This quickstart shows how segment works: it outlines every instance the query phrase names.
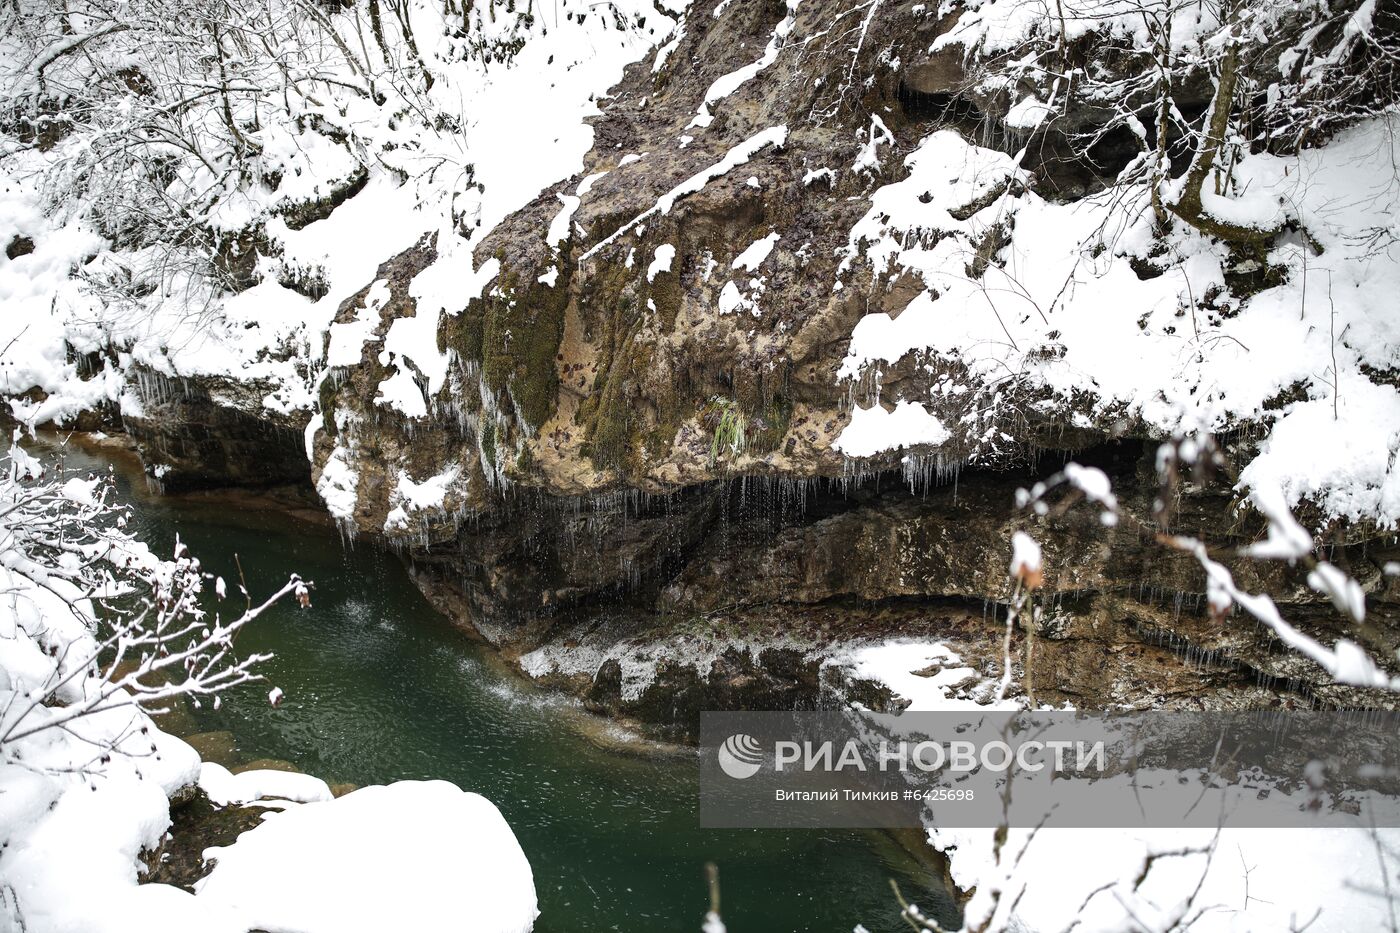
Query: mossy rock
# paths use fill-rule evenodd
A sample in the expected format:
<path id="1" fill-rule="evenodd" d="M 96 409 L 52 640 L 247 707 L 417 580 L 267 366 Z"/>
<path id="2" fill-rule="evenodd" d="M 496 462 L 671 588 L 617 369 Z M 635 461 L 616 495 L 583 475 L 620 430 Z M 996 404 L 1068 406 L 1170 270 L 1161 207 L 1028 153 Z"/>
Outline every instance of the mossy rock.
<path id="1" fill-rule="evenodd" d="M 496 466 L 496 457 L 497 449 L 496 444 L 497 430 L 494 421 L 486 420 L 481 424 L 479 437 L 482 462 L 493 468 Z"/>
<path id="2" fill-rule="evenodd" d="M 328 437 L 334 439 L 338 431 L 335 420 L 337 389 L 332 377 L 328 374 L 322 381 L 318 392 L 320 409 L 322 416 L 322 429 Z"/>
<path id="3" fill-rule="evenodd" d="M 453 350 L 461 359 L 480 364 L 482 359 L 482 336 L 483 332 L 482 307 L 481 301 L 473 301 L 461 313 L 454 315 L 442 315 L 438 331 L 438 349 L 443 352 Z"/>
<path id="4" fill-rule="evenodd" d="M 175 697 L 165 701 L 169 711 L 162 713 L 151 713 L 150 717 L 157 727 L 166 733 L 180 737 L 188 736 L 197 733 L 200 727 L 184 697 Z"/>
<path id="5" fill-rule="evenodd" d="M 202 760 L 222 765 L 231 768 L 240 758 L 236 740 L 232 732 L 226 731 L 213 731 L 184 736 L 184 741 L 196 750 Z"/>
<path id="6" fill-rule="evenodd" d="M 240 774 L 255 771 L 274 771 L 292 773 L 302 773 L 301 769 L 286 760 L 278 759 L 263 758 L 254 760 L 230 769 L 233 774 Z"/>
<path id="7" fill-rule="evenodd" d="M 793 408 L 791 401 L 782 396 L 775 396 L 759 413 L 749 418 L 750 435 L 749 440 L 749 448 L 753 453 L 767 453 L 776 449 L 786 435 L 790 424 Z"/>
<path id="8" fill-rule="evenodd" d="M 520 416 L 532 429 L 541 426 L 554 412 L 558 388 L 556 360 L 564 329 L 564 314 L 568 301 L 568 286 L 550 287 L 538 282 L 522 287 L 520 275 L 512 269 L 501 273 L 497 287 L 486 297 L 473 300 L 462 314 L 448 321 L 440 336 L 445 348 L 454 349 L 463 359 L 479 361 L 484 385 L 499 395 L 509 394 Z"/>
<path id="9" fill-rule="evenodd" d="M 675 271 L 657 274 L 649 285 L 647 291 L 647 297 L 655 307 L 662 329 L 667 332 L 673 329 L 682 302 L 683 292 L 680 277 Z"/>

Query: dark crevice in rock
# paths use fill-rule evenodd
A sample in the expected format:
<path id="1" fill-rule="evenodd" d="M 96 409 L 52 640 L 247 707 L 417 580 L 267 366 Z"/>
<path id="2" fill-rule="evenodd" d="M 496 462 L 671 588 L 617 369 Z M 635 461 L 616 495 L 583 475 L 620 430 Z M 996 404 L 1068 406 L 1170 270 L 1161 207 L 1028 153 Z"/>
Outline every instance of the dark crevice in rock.
<path id="1" fill-rule="evenodd" d="M 902 109 L 905 119 L 912 123 L 939 124 L 977 124 L 984 120 L 984 115 L 977 105 L 962 94 L 950 92 L 929 92 L 913 87 L 905 80 L 901 80 L 897 86 L 896 97 Z"/>

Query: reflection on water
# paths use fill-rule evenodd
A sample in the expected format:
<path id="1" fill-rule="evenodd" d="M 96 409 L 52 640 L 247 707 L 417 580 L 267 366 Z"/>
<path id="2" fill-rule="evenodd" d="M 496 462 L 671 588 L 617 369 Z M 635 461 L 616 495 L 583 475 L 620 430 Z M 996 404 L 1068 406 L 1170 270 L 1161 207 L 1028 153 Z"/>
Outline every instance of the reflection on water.
<path id="1" fill-rule="evenodd" d="M 625 755 L 599 741 L 611 727 L 583 714 L 569 699 L 539 691 L 509 675 L 486 649 L 452 628 L 413 587 L 397 558 L 362 543 L 348 550 L 332 530 L 234 500 L 178 500 L 149 497 L 139 476 L 121 486 L 135 507 L 135 529 L 160 552 L 169 553 L 177 533 L 210 572 L 238 580 L 237 555 L 253 596 L 272 590 L 294 570 L 315 583 L 312 609 L 301 611 L 286 603 L 250 625 L 238 638 L 239 652 L 274 652 L 263 672 L 286 696 L 276 709 L 266 701 L 267 685 L 252 685 L 226 694 L 220 709 L 193 710 L 200 731 L 232 730 L 244 759 L 281 758 L 330 781 L 362 784 L 440 777 L 487 796 L 501 807 L 533 865 L 541 909 L 539 933 L 695 931 L 707 904 L 702 865 L 710 859 L 720 864 L 725 919 L 733 932 L 851 931 L 859 922 L 872 932 L 903 930 L 887 882 L 893 876 L 912 898 L 950 919 L 947 896 L 884 835 L 851 831 L 699 830 L 694 757 Z M 69 467 L 101 468 L 105 456 L 68 448 Z"/>

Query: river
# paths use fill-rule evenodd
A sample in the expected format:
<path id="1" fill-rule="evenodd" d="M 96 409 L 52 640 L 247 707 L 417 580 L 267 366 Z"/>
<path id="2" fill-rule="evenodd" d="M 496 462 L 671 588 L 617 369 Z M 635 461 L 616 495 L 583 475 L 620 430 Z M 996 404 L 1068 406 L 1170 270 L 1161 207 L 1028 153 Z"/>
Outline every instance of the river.
<path id="1" fill-rule="evenodd" d="M 442 778 L 492 799 L 508 819 L 532 865 L 540 904 L 537 933 L 662 933 L 698 930 L 708 899 L 702 868 L 708 860 L 719 864 L 724 917 L 732 933 L 850 933 L 859 923 L 872 933 L 905 930 L 887 882 L 895 877 L 906 895 L 946 921 L 956 919 L 946 890 L 883 833 L 841 830 L 702 830 L 698 827 L 697 768 L 693 755 L 629 754 L 598 738 L 611 728 L 557 694 L 541 691 L 507 670 L 489 649 L 453 627 L 417 591 L 397 557 L 363 542 L 347 547 L 332 528 L 241 497 L 163 497 L 150 494 L 130 455 L 68 445 L 63 455 L 69 469 L 117 468 L 119 492 L 132 506 L 135 531 L 161 553 L 170 553 L 177 534 L 209 571 L 224 576 L 232 593 L 240 564 L 253 596 L 273 590 L 293 571 L 314 582 L 313 606 L 301 611 L 289 601 L 255 621 L 238 637 L 238 651 L 274 653 L 262 669 L 269 683 L 234 689 L 216 711 L 208 704 L 193 713 L 200 731 L 232 731 L 242 759 L 279 758 L 331 782 L 371 783 Z M 275 709 L 266 698 L 271 684 L 286 694 Z"/>

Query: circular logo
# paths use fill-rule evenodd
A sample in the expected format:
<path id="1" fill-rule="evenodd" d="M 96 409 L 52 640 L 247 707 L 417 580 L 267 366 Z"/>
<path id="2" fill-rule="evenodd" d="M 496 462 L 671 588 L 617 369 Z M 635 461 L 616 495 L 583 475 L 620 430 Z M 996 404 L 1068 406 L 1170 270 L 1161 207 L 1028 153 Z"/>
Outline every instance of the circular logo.
<path id="1" fill-rule="evenodd" d="M 717 757 L 721 768 L 725 774 L 734 779 L 746 779 L 757 773 L 760 769 L 763 759 L 759 742 L 751 736 L 742 733 L 729 736 L 719 748 Z"/>

